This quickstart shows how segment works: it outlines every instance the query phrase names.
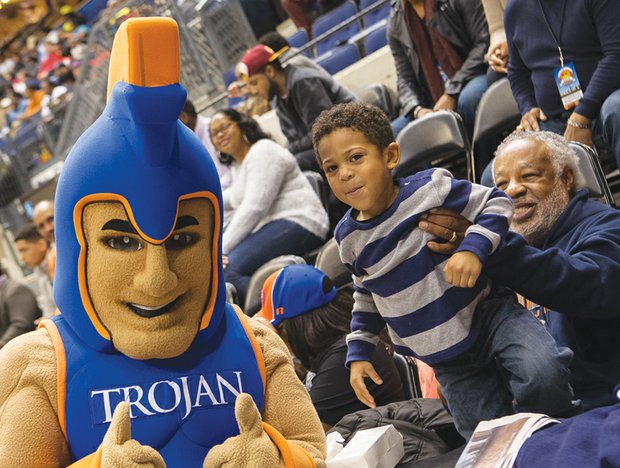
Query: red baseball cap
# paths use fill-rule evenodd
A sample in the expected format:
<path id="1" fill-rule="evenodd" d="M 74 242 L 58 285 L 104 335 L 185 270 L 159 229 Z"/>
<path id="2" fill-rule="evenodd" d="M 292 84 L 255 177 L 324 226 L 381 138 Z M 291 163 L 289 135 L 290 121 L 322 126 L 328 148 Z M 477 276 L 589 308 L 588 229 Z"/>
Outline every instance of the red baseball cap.
<path id="1" fill-rule="evenodd" d="M 240 61 L 239 68 L 240 75 L 244 78 L 249 78 L 260 70 L 269 63 L 273 62 L 276 59 L 288 48 L 285 47 L 277 52 L 265 45 L 260 44 L 247 51 Z"/>

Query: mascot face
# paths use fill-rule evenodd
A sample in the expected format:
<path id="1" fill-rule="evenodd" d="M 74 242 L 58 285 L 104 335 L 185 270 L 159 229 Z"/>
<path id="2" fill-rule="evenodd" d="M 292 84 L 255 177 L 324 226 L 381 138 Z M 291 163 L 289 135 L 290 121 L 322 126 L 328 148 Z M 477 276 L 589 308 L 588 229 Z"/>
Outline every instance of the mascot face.
<path id="1" fill-rule="evenodd" d="M 199 329 L 202 315 L 209 301 L 212 270 L 209 262 L 213 245 L 214 218 L 212 206 L 206 198 L 180 201 L 178 215 L 174 229 L 163 243 L 155 244 L 141 236 L 120 202 L 96 202 L 86 205 L 83 211 L 83 228 L 86 245 L 86 280 L 92 305 L 102 324 L 108 331 L 116 349 L 130 357 L 137 359 L 174 357 L 186 351 Z M 149 343 L 160 343 L 158 356 L 154 356 Z"/>

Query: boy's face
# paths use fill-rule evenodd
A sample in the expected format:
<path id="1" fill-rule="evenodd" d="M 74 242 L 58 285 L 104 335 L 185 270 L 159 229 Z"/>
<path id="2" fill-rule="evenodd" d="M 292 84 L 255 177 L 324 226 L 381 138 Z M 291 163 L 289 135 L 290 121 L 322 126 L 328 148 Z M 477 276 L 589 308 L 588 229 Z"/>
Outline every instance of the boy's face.
<path id="1" fill-rule="evenodd" d="M 26 265 L 30 268 L 34 268 L 42 263 L 46 256 L 48 248 L 48 243 L 43 239 L 39 239 L 35 241 L 19 240 L 15 244 L 21 259 L 25 265 Z"/>
<path id="2" fill-rule="evenodd" d="M 398 192 L 398 188 L 393 182 L 391 170 L 396 167 L 400 159 L 399 146 L 394 141 L 382 151 L 375 145 L 369 142 L 363 133 L 347 128 L 342 128 L 334 131 L 320 140 L 318 147 L 323 170 L 330 186 L 337 198 L 359 212 L 356 219 L 361 221 L 373 218 L 387 209 L 393 202 Z"/>

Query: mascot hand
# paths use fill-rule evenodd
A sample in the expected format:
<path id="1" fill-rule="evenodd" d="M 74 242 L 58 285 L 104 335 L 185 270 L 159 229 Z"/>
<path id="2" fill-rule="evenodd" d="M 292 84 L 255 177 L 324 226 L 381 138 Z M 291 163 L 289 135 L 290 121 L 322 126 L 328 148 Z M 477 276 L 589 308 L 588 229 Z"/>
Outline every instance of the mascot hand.
<path id="1" fill-rule="evenodd" d="M 235 416 L 241 433 L 237 436 L 231 437 L 223 443 L 212 448 L 204 461 L 203 468 L 212 468 L 224 466 L 228 468 L 237 467 L 255 467 L 259 466 L 270 467 L 277 467 L 282 465 L 279 455 L 279 451 L 263 429 L 260 413 L 250 395 L 241 393 L 237 398 L 235 406 Z"/>
<path id="2" fill-rule="evenodd" d="M 131 439 L 131 421 L 128 403 L 122 402 L 115 409 L 111 423 L 102 443 L 102 447 L 101 468 L 119 468 L 124 467 L 139 468 L 165 468 L 165 464 L 163 459 L 157 451 L 151 447 L 141 445 L 138 441 Z"/>

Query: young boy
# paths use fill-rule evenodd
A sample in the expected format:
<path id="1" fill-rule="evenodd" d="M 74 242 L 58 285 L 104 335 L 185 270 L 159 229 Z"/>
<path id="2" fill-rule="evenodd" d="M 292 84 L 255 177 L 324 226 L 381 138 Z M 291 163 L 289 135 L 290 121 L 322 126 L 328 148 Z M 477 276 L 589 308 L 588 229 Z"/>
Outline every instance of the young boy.
<path id="1" fill-rule="evenodd" d="M 497 247 L 507 231 L 513 211 L 512 202 L 503 192 L 453 178 L 447 170 L 435 168 L 393 182 L 391 172 L 400 160 L 399 145 L 393 141 L 389 118 L 377 108 L 366 104 L 354 103 L 335 106 L 318 117 L 313 127 L 313 143 L 319 162 L 335 195 L 351 208 L 337 226 L 335 232 L 342 261 L 353 272 L 355 304 L 348 343 L 347 365 L 351 367 L 351 383 L 361 401 L 374 408 L 374 403 L 364 383 L 365 376 L 380 384 L 382 380 L 369 362 L 380 331 L 387 325 L 397 352 L 412 355 L 432 366 L 447 400 L 458 430 L 466 437 L 470 436 L 478 422 L 519 411 L 530 411 L 558 415 L 572 408 L 568 366 L 570 352 L 559 353 L 552 338 L 532 315 L 517 304 L 513 294 L 503 288 L 495 287 L 480 272 L 486 259 Z M 434 207 L 446 207 L 458 212 L 473 222 L 457 251 L 450 257 L 433 253 L 425 247 L 431 237 L 417 228 L 420 215 Z"/>

